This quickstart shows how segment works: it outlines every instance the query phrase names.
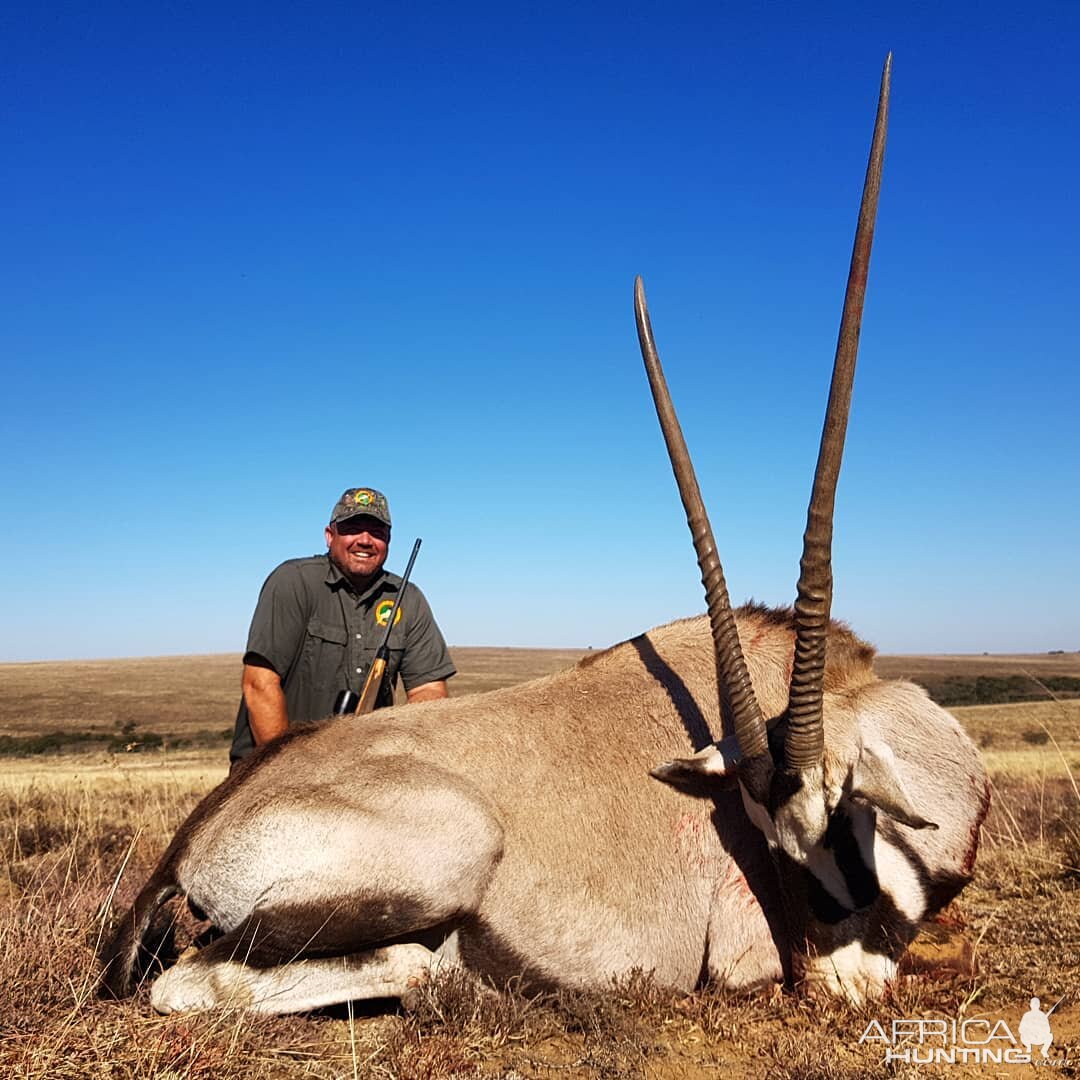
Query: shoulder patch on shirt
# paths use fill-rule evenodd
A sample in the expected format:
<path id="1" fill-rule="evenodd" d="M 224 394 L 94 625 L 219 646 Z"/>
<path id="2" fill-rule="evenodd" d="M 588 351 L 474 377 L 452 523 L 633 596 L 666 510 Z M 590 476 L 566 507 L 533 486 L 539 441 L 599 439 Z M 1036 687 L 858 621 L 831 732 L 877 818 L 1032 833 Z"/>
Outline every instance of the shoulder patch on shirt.
<path id="1" fill-rule="evenodd" d="M 387 627 L 389 620 L 391 611 L 393 608 L 393 601 L 389 599 L 384 599 L 375 607 L 375 617 L 377 624 L 381 627 Z M 402 615 L 402 609 L 399 605 L 394 621 L 395 626 L 400 623 Z"/>

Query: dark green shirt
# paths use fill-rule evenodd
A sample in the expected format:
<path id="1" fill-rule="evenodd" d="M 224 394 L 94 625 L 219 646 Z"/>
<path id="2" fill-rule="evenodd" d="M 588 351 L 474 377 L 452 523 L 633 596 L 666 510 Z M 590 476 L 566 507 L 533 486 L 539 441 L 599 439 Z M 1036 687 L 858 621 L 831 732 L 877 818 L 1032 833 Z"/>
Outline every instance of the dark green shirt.
<path id="1" fill-rule="evenodd" d="M 359 694 L 385 634 L 390 611 L 401 585 L 400 576 L 384 571 L 360 594 L 326 554 L 287 561 L 274 570 L 263 585 L 251 625 L 243 662 L 267 664 L 281 677 L 290 724 L 329 717 L 339 691 L 349 688 Z M 443 638 L 422 592 L 410 582 L 406 587 L 388 642 L 389 658 L 375 707 L 393 704 L 393 688 L 399 675 L 406 690 L 455 675 L 455 669 Z M 247 706 L 241 699 L 230 757 L 234 760 L 248 755 L 254 747 Z"/>

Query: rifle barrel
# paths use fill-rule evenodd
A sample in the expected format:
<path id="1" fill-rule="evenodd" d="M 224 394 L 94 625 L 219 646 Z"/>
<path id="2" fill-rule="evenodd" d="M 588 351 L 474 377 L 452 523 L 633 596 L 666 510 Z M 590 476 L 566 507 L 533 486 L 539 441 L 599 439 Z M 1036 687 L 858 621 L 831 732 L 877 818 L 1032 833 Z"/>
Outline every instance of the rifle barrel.
<path id="1" fill-rule="evenodd" d="M 364 715 L 373 711 L 380 686 L 389 656 L 388 642 L 399 608 L 400 604 L 422 541 L 418 536 L 415 542 L 388 618 L 385 633 L 365 682 L 356 711 L 356 715 Z"/>

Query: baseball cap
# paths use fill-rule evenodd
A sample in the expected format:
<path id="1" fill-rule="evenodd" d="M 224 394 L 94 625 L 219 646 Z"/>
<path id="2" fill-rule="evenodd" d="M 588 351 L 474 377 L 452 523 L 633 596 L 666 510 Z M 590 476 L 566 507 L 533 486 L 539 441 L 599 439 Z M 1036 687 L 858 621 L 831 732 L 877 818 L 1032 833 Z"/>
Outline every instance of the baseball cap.
<path id="1" fill-rule="evenodd" d="M 392 523 L 387 498 L 379 491 L 369 488 L 350 488 L 345 491 L 332 510 L 329 524 L 336 524 L 349 518 L 362 515 L 370 516 L 382 522 L 389 527 Z"/>

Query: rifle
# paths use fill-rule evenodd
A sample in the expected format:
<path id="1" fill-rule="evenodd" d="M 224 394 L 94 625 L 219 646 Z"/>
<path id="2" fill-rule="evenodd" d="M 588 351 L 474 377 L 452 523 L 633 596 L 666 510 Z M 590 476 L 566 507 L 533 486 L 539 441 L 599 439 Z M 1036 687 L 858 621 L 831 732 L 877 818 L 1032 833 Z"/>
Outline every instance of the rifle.
<path id="1" fill-rule="evenodd" d="M 421 544 L 421 538 L 417 538 L 415 542 L 386 626 L 386 631 L 366 679 L 355 713 L 359 715 L 367 714 L 373 711 L 389 656 L 388 642 L 412 568 Z"/>

